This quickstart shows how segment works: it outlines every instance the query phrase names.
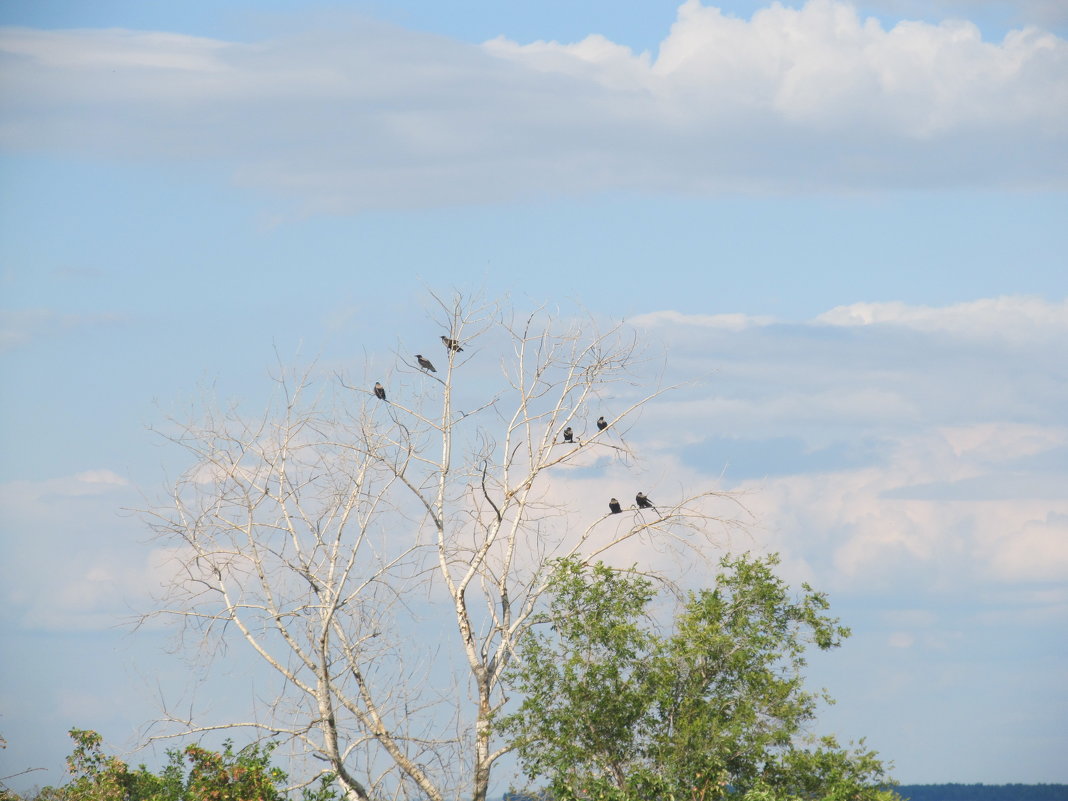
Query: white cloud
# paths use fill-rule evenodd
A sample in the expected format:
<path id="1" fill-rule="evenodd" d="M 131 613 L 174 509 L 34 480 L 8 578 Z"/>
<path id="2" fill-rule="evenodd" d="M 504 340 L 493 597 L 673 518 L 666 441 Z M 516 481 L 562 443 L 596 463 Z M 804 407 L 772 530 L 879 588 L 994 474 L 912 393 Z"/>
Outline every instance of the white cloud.
<path id="1" fill-rule="evenodd" d="M 986 559 L 986 571 L 991 578 L 1000 581 L 1044 581 L 1063 582 L 1068 579 L 1068 503 L 1062 502 L 1050 509 L 1041 507 L 1029 509 L 1021 515 L 1022 509 L 1012 516 L 1000 515 L 993 521 L 985 521 L 980 534 L 980 549 Z"/>
<path id="2" fill-rule="evenodd" d="M 614 43 L 600 35 L 594 34 L 575 44 L 540 41 L 524 45 L 500 36 L 485 42 L 482 48 L 495 56 L 515 62 L 539 72 L 568 74 L 574 77 L 588 79 L 608 88 L 631 91 L 651 88 L 649 78 L 652 61 L 647 52 L 636 55 L 628 47 Z"/>
<path id="3" fill-rule="evenodd" d="M 901 302 L 857 303 L 834 308 L 816 318 L 817 322 L 832 326 L 855 327 L 878 325 L 896 326 L 926 332 L 942 332 L 964 337 L 982 339 L 1003 339 L 1015 342 L 1025 342 L 1037 339 L 1060 339 L 1068 335 L 1068 299 L 1057 303 L 1034 297 L 1007 296 L 961 303 L 946 307 L 912 306 Z"/>
<path id="4" fill-rule="evenodd" d="M 982 41 L 977 28 L 967 22 L 904 22 L 888 27 L 837 0 L 812 0 L 799 9 L 772 4 L 744 20 L 688 0 L 655 55 L 634 52 L 593 32 L 579 43 L 518 43 L 499 37 L 477 46 L 360 20 L 249 44 L 154 32 L 2 30 L 4 119 L 0 142 L 6 148 L 101 154 L 111 157 L 220 160 L 240 182 L 277 189 L 319 207 L 344 209 L 477 202 L 618 189 L 699 193 L 727 191 L 860 190 L 927 186 L 1065 187 L 1064 135 L 1068 129 L 1068 42 L 1034 27 L 1013 31 L 1000 42 Z"/>
<path id="5" fill-rule="evenodd" d="M 82 485 L 117 487 L 127 486 L 129 482 L 121 476 L 107 469 L 98 469 L 83 472 L 76 474 L 73 478 Z"/>
<path id="6" fill-rule="evenodd" d="M 893 489 L 922 479 L 944 480 L 989 469 L 989 465 L 952 457 L 935 433 L 907 438 L 883 466 L 829 473 L 775 477 L 759 482 L 744 482 L 741 487 L 750 491 L 750 506 L 768 532 L 768 545 L 823 564 L 824 579 L 836 587 L 885 591 L 920 585 L 926 590 L 958 589 L 993 579 L 998 582 L 1068 581 L 1068 487 L 1056 497 L 1038 499 L 1014 498 L 988 500 L 984 497 L 905 499 L 892 497 Z"/>
<path id="7" fill-rule="evenodd" d="M 649 337 L 662 337 L 670 354 L 665 383 L 696 375 L 710 376 L 649 408 L 632 436 L 642 433 L 647 419 L 657 423 L 639 444 L 642 448 L 677 453 L 682 442 L 687 486 L 699 486 L 694 470 L 716 485 L 744 490 L 756 522 L 752 533 L 763 547 L 784 552 L 787 562 L 808 566 L 817 585 L 865 593 L 984 592 L 987 585 L 1007 586 L 1068 579 L 1068 367 L 1062 355 L 1068 321 L 1068 303 L 1005 296 L 936 308 L 894 303 L 860 303 L 834 309 L 804 324 L 762 320 L 760 324 L 725 325 L 717 318 L 657 312 L 642 320 Z"/>

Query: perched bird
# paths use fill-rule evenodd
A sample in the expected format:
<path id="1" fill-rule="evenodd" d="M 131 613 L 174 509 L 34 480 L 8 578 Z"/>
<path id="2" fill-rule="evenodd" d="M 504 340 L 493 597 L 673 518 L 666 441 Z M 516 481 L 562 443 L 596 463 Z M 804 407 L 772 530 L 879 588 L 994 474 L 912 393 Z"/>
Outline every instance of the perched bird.
<path id="1" fill-rule="evenodd" d="M 562 433 L 564 443 L 573 443 L 573 430 L 569 425 Z"/>
<path id="2" fill-rule="evenodd" d="M 386 400 L 386 394 L 384 389 L 380 382 L 376 382 L 374 386 L 374 393 L 377 398 L 381 400 Z"/>
<path id="3" fill-rule="evenodd" d="M 604 417 L 605 416 L 600 416 L 596 422 L 598 430 L 603 430 L 607 428 L 608 424 Z"/>
<path id="4" fill-rule="evenodd" d="M 609 506 L 610 510 L 612 514 L 618 514 L 622 512 L 621 506 L 618 500 L 614 497 L 610 499 Z"/>
<path id="5" fill-rule="evenodd" d="M 418 363 L 421 368 L 430 372 L 436 372 L 436 369 L 431 362 L 420 354 L 416 354 L 416 358 Z"/>
<path id="6" fill-rule="evenodd" d="M 463 350 L 458 341 L 442 335 L 441 338 L 447 349 L 456 352 L 462 352 Z"/>
<path id="7" fill-rule="evenodd" d="M 651 501 L 643 492 L 639 491 L 635 498 L 637 505 L 639 509 L 646 508 L 656 509 Z"/>

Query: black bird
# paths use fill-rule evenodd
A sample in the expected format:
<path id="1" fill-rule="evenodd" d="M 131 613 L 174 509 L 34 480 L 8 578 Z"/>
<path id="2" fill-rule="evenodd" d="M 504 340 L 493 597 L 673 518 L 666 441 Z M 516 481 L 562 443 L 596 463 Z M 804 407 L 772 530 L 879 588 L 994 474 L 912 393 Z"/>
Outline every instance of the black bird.
<path id="1" fill-rule="evenodd" d="M 643 492 L 639 491 L 636 496 L 635 500 L 639 509 L 646 508 L 651 508 L 655 510 L 653 503 L 647 497 Z"/>
<path id="2" fill-rule="evenodd" d="M 569 426 L 562 431 L 563 441 L 566 443 L 573 443 L 573 429 Z"/>
<path id="3" fill-rule="evenodd" d="M 442 335 L 441 338 L 447 349 L 456 352 L 462 352 L 463 350 L 458 341 Z"/>
<path id="4" fill-rule="evenodd" d="M 605 416 L 600 416 L 596 422 L 598 430 L 603 430 L 607 428 L 608 424 L 604 417 Z"/>
<path id="5" fill-rule="evenodd" d="M 420 367 L 430 372 L 436 372 L 436 370 L 432 363 L 427 359 L 426 359 L 420 354 L 416 354 L 416 358 Z"/>
<path id="6" fill-rule="evenodd" d="M 610 510 L 612 514 L 618 514 L 622 512 L 621 506 L 618 500 L 614 497 L 610 499 L 609 506 Z"/>
<path id="7" fill-rule="evenodd" d="M 386 400 L 386 394 L 384 389 L 380 382 L 376 382 L 374 389 L 374 393 L 377 398 L 381 400 Z"/>

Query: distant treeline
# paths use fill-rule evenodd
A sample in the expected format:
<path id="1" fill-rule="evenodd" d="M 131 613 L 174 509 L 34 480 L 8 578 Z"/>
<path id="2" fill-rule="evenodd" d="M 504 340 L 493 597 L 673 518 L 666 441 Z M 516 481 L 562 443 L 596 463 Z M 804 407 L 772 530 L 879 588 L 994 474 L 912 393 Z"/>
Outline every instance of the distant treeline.
<path id="1" fill-rule="evenodd" d="M 901 797 L 913 801 L 1068 801 L 1068 784 L 1017 784 L 995 785 L 973 784 L 936 784 L 934 785 L 900 785 L 893 788 Z M 548 801 L 549 797 L 543 794 L 505 793 L 501 801 Z"/>
<path id="2" fill-rule="evenodd" d="M 903 798 L 913 801 L 1068 801 L 1068 784 L 1017 784 L 995 785 L 973 784 L 936 784 L 932 785 L 899 785 L 893 789 Z"/>

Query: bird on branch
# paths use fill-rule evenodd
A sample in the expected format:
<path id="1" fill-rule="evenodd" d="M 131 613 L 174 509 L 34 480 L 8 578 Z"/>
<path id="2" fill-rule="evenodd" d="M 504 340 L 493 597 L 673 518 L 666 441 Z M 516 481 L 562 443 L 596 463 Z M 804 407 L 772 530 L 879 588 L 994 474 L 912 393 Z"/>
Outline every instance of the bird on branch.
<path id="1" fill-rule="evenodd" d="M 456 352 L 462 352 L 463 348 L 459 344 L 458 340 L 452 339 L 442 335 L 441 338 L 447 349 Z"/>
<path id="2" fill-rule="evenodd" d="M 639 509 L 648 508 L 657 511 L 651 500 L 640 490 L 635 497 L 636 504 Z"/>
<path id="3" fill-rule="evenodd" d="M 605 416 L 600 416 L 596 422 L 598 430 L 602 431 L 608 427 L 608 424 L 604 417 Z"/>
<path id="4" fill-rule="evenodd" d="M 621 506 L 618 500 L 614 497 L 610 499 L 609 506 L 611 514 L 618 514 L 622 512 Z"/>
<path id="5" fill-rule="evenodd" d="M 420 354 L 416 354 L 416 358 L 420 367 L 425 370 L 431 372 L 436 372 L 436 369 L 431 362 Z"/>
<path id="6" fill-rule="evenodd" d="M 563 441 L 566 443 L 573 443 L 573 429 L 569 426 L 562 431 Z"/>
<path id="7" fill-rule="evenodd" d="M 374 393 L 377 398 L 384 401 L 386 400 L 386 393 L 383 387 L 380 382 L 376 382 L 374 386 Z"/>

